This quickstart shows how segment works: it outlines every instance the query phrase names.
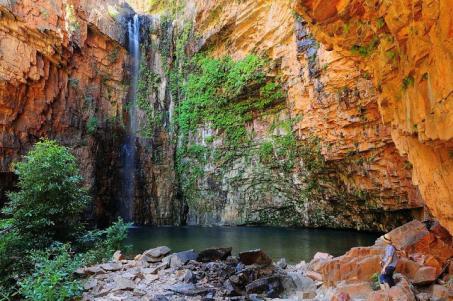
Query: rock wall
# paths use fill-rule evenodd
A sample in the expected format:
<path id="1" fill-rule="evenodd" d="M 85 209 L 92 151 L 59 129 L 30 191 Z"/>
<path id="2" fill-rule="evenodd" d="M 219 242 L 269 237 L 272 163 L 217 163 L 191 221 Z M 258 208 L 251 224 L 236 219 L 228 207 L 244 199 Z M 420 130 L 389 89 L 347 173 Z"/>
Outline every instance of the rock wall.
<path id="1" fill-rule="evenodd" d="M 377 103 L 382 121 L 389 130 L 399 152 L 407 157 L 412 167 L 412 181 L 420 190 L 423 199 L 429 209 L 449 231 L 453 232 L 453 196 L 450 184 L 453 180 L 452 137 L 453 133 L 452 86 L 452 14 L 450 1 L 360 1 L 306 1 L 296 1 L 295 10 L 305 18 L 314 35 L 328 48 L 341 53 L 367 73 L 378 91 Z"/>
<path id="2" fill-rule="evenodd" d="M 378 102 L 378 91 L 374 88 L 370 75 L 362 71 L 358 64 L 342 53 L 325 47 L 316 40 L 303 18 L 294 13 L 291 1 L 217 1 L 189 2 L 185 10 L 194 13 L 194 26 L 198 42 L 194 48 L 198 51 L 208 51 L 210 56 L 221 58 L 226 55 L 238 60 L 251 53 L 269 58 L 284 88 L 287 97 L 284 107 L 269 114 L 256 118 L 248 124 L 248 131 L 255 135 L 252 146 L 235 154 L 233 159 L 224 166 L 213 159 L 213 154 L 225 148 L 222 133 L 216 132 L 206 124 L 202 126 L 189 142 L 207 148 L 208 153 L 200 167 L 204 174 L 197 179 L 196 185 L 199 196 L 194 200 L 183 194 L 189 202 L 188 223 L 264 224 L 347 227 L 359 229 L 378 230 L 390 229 L 403 221 L 419 215 L 423 203 L 417 188 L 410 182 L 412 166 L 406 156 L 399 154 L 392 139 L 390 128 L 382 123 Z M 282 169 L 282 164 L 264 164 L 257 153 L 249 150 L 259 148 L 265 142 L 287 134 L 281 127 L 274 131 L 269 131 L 273 122 L 290 121 L 291 129 L 297 140 L 296 144 L 309 153 L 298 153 L 295 159 L 295 167 L 288 170 Z M 306 168 L 308 161 L 317 159 L 324 161 L 322 168 L 314 173 Z M 319 189 L 306 195 L 312 178 L 315 178 Z M 288 158 L 273 156 L 273 162 L 288 163 Z M 313 138 L 317 142 L 313 149 Z"/>
<path id="3" fill-rule="evenodd" d="M 37 140 L 43 137 L 54 139 L 69 147 L 78 157 L 83 175 L 94 196 L 93 214 L 101 224 L 109 223 L 116 211 L 115 197 L 118 177 L 120 148 L 124 132 L 123 128 L 122 107 L 128 89 L 125 70 L 127 54 L 121 43 L 125 42 L 124 28 L 110 16 L 106 16 L 102 8 L 93 1 L 2 1 L 0 7 L 0 172 L 2 181 L 1 194 L 3 203 L 4 191 L 9 190 L 14 182 L 12 176 L 12 166 Z M 104 32 L 100 29 L 105 27 L 110 31 Z"/>

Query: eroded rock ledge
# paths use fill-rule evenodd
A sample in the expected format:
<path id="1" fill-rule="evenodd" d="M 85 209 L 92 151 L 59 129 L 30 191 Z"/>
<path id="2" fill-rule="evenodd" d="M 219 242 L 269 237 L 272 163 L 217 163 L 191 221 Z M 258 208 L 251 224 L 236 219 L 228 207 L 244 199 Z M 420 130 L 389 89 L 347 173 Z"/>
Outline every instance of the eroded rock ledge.
<path id="1" fill-rule="evenodd" d="M 380 271 L 379 261 L 385 248 L 380 238 L 374 246 L 354 248 L 344 255 L 336 258 L 324 253 L 318 253 L 310 263 L 302 262 L 294 266 L 287 265 L 283 259 L 275 263 L 261 250 L 253 250 L 240 253 L 236 256 L 231 256 L 231 248 L 213 248 L 198 253 L 193 250 L 171 253 L 169 248 L 163 247 L 148 250 L 131 260 L 125 260 L 118 251 L 111 262 L 81 269 L 77 273 L 88 278 L 85 284 L 84 300 L 262 300 L 266 299 L 307 300 L 446 300 L 453 295 L 453 285 L 449 280 L 453 273 L 453 248 L 451 235 L 437 223 L 429 225 L 414 221 L 389 232 L 390 236 L 401 253 L 395 277 L 398 284 L 387 291 L 379 290 L 379 286 L 373 276 Z"/>

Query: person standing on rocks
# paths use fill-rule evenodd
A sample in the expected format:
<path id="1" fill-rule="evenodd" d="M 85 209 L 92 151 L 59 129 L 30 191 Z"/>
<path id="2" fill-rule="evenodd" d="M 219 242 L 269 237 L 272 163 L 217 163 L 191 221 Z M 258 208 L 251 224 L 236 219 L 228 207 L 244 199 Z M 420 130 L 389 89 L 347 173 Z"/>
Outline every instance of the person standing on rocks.
<path id="1" fill-rule="evenodd" d="M 395 270 L 398 260 L 395 247 L 392 243 L 390 238 L 387 234 L 382 238 L 386 244 L 385 252 L 381 262 L 382 269 L 379 278 L 381 289 L 387 289 L 395 285 L 394 279 L 393 278 L 393 274 Z"/>

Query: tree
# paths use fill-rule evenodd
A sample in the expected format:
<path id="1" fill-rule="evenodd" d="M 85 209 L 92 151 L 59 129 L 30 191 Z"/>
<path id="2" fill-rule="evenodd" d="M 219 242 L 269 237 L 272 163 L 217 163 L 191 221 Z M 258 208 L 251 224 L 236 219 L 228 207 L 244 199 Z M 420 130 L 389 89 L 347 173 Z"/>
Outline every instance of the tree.
<path id="1" fill-rule="evenodd" d="M 33 244 L 33 248 L 46 246 L 53 241 L 65 242 L 74 239 L 81 229 L 80 218 L 89 200 L 89 196 L 83 184 L 75 158 L 66 147 L 58 145 L 55 141 L 41 139 L 25 157 L 23 161 L 16 164 L 15 171 L 18 176 L 18 185 L 19 191 L 10 193 L 9 197 L 10 201 L 3 211 L 7 215 L 11 217 L 12 228 L 16 229 L 21 236 Z"/>

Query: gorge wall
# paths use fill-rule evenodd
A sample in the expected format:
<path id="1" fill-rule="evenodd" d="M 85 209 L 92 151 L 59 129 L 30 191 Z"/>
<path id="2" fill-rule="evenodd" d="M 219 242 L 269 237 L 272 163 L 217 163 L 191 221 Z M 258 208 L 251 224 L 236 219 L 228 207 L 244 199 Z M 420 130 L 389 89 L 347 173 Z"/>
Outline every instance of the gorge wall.
<path id="1" fill-rule="evenodd" d="M 448 83 L 451 59 L 447 9 L 436 1 L 414 4 L 418 12 L 412 16 L 405 14 L 405 24 L 391 25 L 404 10 L 375 1 L 376 9 L 366 8 L 370 1 L 333 1 L 328 5 L 322 1 L 261 0 L 257 1 L 116 1 L 46 1 L 30 2 L 23 0 L 12 5 L 7 1 L 1 5 L 1 66 L 0 131 L 1 192 L 11 188 L 13 163 L 40 137 L 54 138 L 71 148 L 80 160 L 83 174 L 94 196 L 94 215 L 99 223 L 106 224 L 118 214 L 120 199 L 121 148 L 127 123 L 128 59 L 125 47 L 127 21 L 135 10 L 140 12 L 142 56 L 137 100 L 138 120 L 134 221 L 141 224 L 254 224 L 288 226 L 319 226 L 368 230 L 388 230 L 413 218 L 421 217 L 424 205 L 448 227 L 453 200 L 448 185 L 451 181 L 451 102 Z M 432 39 L 438 52 L 426 53 L 426 48 L 415 48 L 416 42 Z M 417 34 L 410 39 L 407 24 L 415 24 Z M 247 74 L 251 70 L 256 71 L 257 77 Z M 385 14 L 394 21 L 382 20 Z M 394 34 L 392 44 L 386 44 Z"/>

